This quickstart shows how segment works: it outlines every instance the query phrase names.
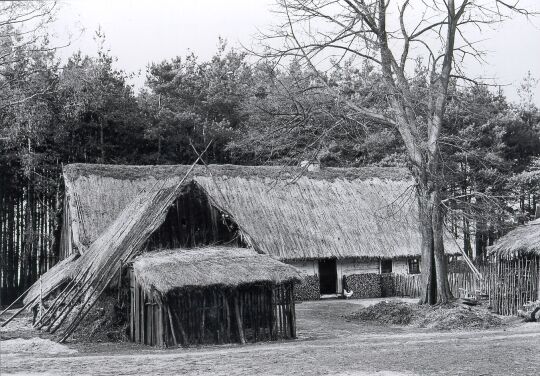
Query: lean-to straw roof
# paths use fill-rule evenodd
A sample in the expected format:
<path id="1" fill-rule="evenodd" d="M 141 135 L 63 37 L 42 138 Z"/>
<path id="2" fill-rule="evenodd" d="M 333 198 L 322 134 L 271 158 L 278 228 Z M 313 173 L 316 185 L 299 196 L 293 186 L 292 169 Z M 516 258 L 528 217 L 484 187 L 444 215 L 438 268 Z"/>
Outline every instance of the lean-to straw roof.
<path id="1" fill-rule="evenodd" d="M 136 258 L 133 264 L 133 270 L 136 280 L 148 293 L 154 289 L 164 294 L 172 290 L 185 288 L 219 286 L 231 287 L 262 282 L 281 283 L 302 278 L 300 272 L 295 268 L 266 255 L 260 254 L 252 249 L 244 248 L 205 247 L 203 248 L 166 250 L 146 253 Z"/>
<path id="2" fill-rule="evenodd" d="M 40 295 L 44 298 L 61 285 L 67 282 L 71 279 L 71 274 L 76 265 L 75 261 L 79 254 L 73 254 L 55 265 L 45 273 L 41 275 L 40 280 L 33 284 L 23 300 L 24 304 L 34 301 L 34 305 L 38 305 Z"/>
<path id="3" fill-rule="evenodd" d="M 489 249 L 489 253 L 504 257 L 518 257 L 522 255 L 536 255 L 540 256 L 540 218 L 518 227 L 496 241 L 496 243 Z"/>
<path id="4" fill-rule="evenodd" d="M 412 179 L 405 169 L 393 168 L 325 168 L 318 172 L 310 172 L 296 180 L 299 170 L 280 167 L 223 166 L 210 166 L 211 177 L 205 167 L 197 166 L 190 179 L 197 187 L 205 192 L 213 206 L 230 215 L 244 233 L 254 241 L 258 250 L 285 260 L 290 259 L 366 257 L 397 257 L 416 256 L 420 254 L 420 238 Z M 66 166 L 64 171 L 72 221 L 74 242 L 83 252 L 116 218 L 121 210 L 142 190 L 164 180 L 173 184 L 175 178 L 180 179 L 188 166 L 116 166 L 75 164 Z M 445 245 L 448 253 L 459 253 L 457 242 L 447 233 Z"/>

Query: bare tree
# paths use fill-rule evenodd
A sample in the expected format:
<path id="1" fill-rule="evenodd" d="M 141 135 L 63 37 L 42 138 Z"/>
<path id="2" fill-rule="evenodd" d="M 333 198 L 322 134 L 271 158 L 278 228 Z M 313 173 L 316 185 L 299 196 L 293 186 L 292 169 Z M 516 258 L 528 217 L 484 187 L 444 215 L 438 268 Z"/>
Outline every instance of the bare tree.
<path id="1" fill-rule="evenodd" d="M 464 63 L 471 58 L 483 63 L 483 54 L 473 37 L 489 26 L 503 21 L 513 15 L 528 16 L 535 13 L 521 7 L 519 0 L 504 1 L 500 0 L 278 0 L 278 9 L 285 21 L 269 34 L 263 36 L 267 42 L 264 56 L 279 59 L 288 57 L 301 58 L 325 82 L 323 69 L 331 58 L 338 62 L 347 56 L 369 61 L 379 68 L 386 94 L 388 109 L 385 113 L 375 112 L 358 102 L 348 100 L 345 105 L 355 113 L 382 124 L 391 124 L 397 128 L 406 148 L 410 169 L 415 181 L 419 213 L 419 226 L 422 237 L 422 273 L 424 290 L 420 302 L 430 304 L 445 303 L 452 299 L 447 276 L 447 262 L 444 253 L 443 237 L 444 213 L 441 205 L 443 184 L 439 143 L 447 101 L 449 84 L 454 80 L 475 81 L 464 73 Z M 426 81 L 419 97 L 411 62 L 422 58 Z"/>
<path id="2" fill-rule="evenodd" d="M 16 98 L 6 89 L 16 86 L 25 79 L 26 74 L 20 74 L 14 73 L 21 64 L 31 65 L 33 53 L 52 51 L 59 47 L 51 47 L 49 43 L 47 27 L 54 19 L 57 8 L 57 1 L 39 0 L 33 1 L 6 1 L 0 3 L 0 108 L 20 104 L 44 93 L 34 93 Z"/>

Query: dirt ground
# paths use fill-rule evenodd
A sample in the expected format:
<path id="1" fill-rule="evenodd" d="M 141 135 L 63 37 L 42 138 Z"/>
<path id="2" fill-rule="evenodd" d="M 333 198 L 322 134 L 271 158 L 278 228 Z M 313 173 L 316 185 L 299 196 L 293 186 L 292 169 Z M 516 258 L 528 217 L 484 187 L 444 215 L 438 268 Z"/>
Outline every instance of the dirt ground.
<path id="1" fill-rule="evenodd" d="M 379 326 L 372 323 L 347 320 L 342 317 L 354 311 L 361 305 L 373 304 L 377 300 L 351 301 L 336 300 L 330 301 L 305 302 L 297 305 L 298 340 L 284 342 L 218 346 L 184 349 L 171 349 L 163 350 L 127 343 L 68 344 L 64 350 L 47 351 L 45 341 L 28 350 L 18 339 L 9 341 L 5 339 L 17 337 L 32 338 L 36 333 L 22 330 L 28 318 L 16 319 L 14 329 L 4 328 L 0 345 L 0 374 L 103 375 L 125 375 L 130 374 L 163 375 L 181 374 L 206 375 L 357 375 L 538 375 L 540 371 L 540 324 L 534 323 L 521 324 L 511 320 L 505 329 L 474 331 L 443 332 L 420 328 Z"/>

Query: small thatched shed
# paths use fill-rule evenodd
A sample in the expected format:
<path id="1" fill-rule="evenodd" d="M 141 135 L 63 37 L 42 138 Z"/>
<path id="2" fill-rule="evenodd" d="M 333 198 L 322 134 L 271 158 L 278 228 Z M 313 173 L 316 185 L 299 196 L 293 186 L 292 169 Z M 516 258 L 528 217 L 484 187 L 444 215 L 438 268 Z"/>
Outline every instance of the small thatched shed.
<path id="1" fill-rule="evenodd" d="M 519 309 L 529 301 L 540 300 L 540 218 L 518 227 L 496 241 L 496 243 L 488 249 L 491 263 L 492 289 L 491 296 L 493 306 L 498 313 L 505 314 L 516 314 Z"/>
<path id="2" fill-rule="evenodd" d="M 301 278 L 298 270 L 268 256 L 259 254 L 252 249 L 215 247 L 167 250 L 146 253 L 136 258 L 132 265 L 130 322 L 131 338 L 135 341 L 150 345 L 167 346 L 215 343 L 246 342 L 294 338 L 296 331 L 293 291 L 294 282 Z"/>

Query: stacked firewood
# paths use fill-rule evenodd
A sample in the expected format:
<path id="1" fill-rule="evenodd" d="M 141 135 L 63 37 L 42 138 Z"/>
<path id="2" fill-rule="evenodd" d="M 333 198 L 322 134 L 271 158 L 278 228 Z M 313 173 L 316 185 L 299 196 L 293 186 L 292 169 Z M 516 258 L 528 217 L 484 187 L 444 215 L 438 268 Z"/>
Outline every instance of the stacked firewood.
<path id="1" fill-rule="evenodd" d="M 303 278 L 301 282 L 295 285 L 294 292 L 295 300 L 297 301 L 320 300 L 320 284 L 318 275 L 310 275 Z"/>
<path id="2" fill-rule="evenodd" d="M 380 274 L 376 273 L 366 273 L 362 274 L 352 274 L 346 276 L 346 282 L 348 289 L 354 292 L 351 298 L 372 298 L 381 297 L 382 293 L 381 288 L 381 281 Z"/>

